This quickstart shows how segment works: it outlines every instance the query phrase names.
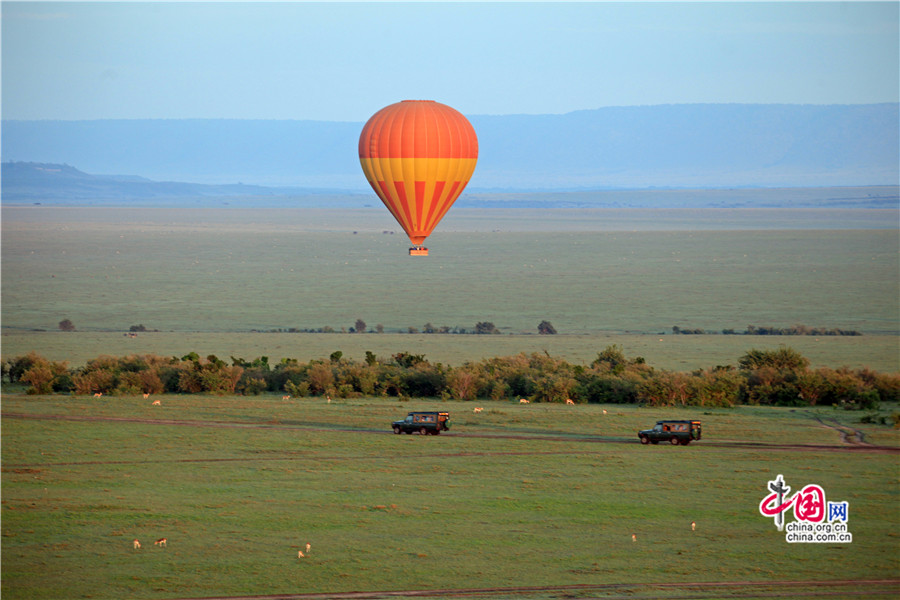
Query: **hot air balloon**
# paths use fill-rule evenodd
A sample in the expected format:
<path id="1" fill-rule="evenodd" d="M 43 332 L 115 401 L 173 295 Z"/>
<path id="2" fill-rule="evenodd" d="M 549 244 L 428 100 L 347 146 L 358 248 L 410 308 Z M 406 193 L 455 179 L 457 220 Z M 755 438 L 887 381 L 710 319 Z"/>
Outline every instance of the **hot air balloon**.
<path id="1" fill-rule="evenodd" d="M 471 178 L 477 161 L 478 143 L 474 129 L 463 115 L 451 107 L 434 101 L 420 100 L 407 100 L 387 106 L 373 115 L 364 126 L 359 139 L 359 156 L 362 168 L 370 185 L 404 230 L 413 244 L 409 255 L 428 255 L 423 243 L 459 196 Z"/>

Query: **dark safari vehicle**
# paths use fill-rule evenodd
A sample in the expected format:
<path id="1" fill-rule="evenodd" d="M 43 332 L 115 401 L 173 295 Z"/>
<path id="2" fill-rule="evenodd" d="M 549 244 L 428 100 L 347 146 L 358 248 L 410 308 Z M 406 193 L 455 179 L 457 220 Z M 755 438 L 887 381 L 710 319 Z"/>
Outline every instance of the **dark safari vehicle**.
<path id="1" fill-rule="evenodd" d="M 427 434 L 438 435 L 443 430 L 449 430 L 449 412 L 410 412 L 404 420 L 392 422 L 392 427 L 395 434 L 399 434 L 403 432 L 410 434 L 416 431 L 423 435 Z"/>
<path id="2" fill-rule="evenodd" d="M 692 440 L 701 440 L 701 422 L 698 420 L 666 420 L 657 422 L 653 429 L 645 430 L 638 432 L 639 437 L 642 444 L 657 444 L 661 441 L 667 441 L 674 445 L 688 445 Z"/>

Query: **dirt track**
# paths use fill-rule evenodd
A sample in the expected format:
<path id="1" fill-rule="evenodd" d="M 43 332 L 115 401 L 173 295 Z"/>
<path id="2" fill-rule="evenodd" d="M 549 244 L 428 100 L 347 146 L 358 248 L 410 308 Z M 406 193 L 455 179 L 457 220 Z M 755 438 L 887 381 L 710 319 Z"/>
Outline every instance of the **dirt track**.
<path id="1" fill-rule="evenodd" d="M 664 598 L 668 600 L 710 599 L 722 597 L 748 599 L 761 598 L 808 597 L 818 598 L 831 597 L 843 598 L 892 597 L 900 596 L 900 579 L 873 580 L 793 581 L 774 581 L 764 582 L 752 581 L 669 583 L 586 584 L 547 586 L 423 590 L 281 594 L 244 596 L 227 596 L 196 598 L 181 598 L 176 600 L 376 600 L 384 598 L 438 597 L 447 598 L 506 596 L 523 597 L 540 595 L 545 597 L 623 599 L 637 600 L 651 598 Z"/>
<path id="2" fill-rule="evenodd" d="M 96 416 L 92 415 L 54 415 L 4 412 L 0 416 L 4 419 L 20 419 L 136 423 L 148 425 L 256 429 L 277 429 L 342 432 L 377 435 L 394 435 L 392 431 L 353 428 L 318 427 L 307 425 L 292 425 L 272 423 L 231 422 Z M 752 449 L 757 451 L 786 452 L 838 452 L 900 454 L 900 448 L 872 445 L 864 442 L 852 441 L 845 436 L 843 445 L 780 444 L 732 440 L 702 441 L 690 447 L 710 447 L 732 449 Z M 621 444 L 640 445 L 638 439 L 590 436 L 539 434 L 502 434 L 453 432 L 442 434 L 447 437 L 513 439 L 551 441 L 585 442 L 599 444 Z M 573 454 L 573 451 L 534 450 L 517 452 L 459 452 L 457 456 L 490 455 L 522 455 Z M 271 460 L 284 460 L 288 457 L 241 457 L 239 458 L 181 459 L 170 462 L 233 462 Z M 166 462 L 156 460 L 152 461 L 90 461 L 59 463 L 54 465 L 97 464 L 133 464 L 137 462 Z M 23 468 L 49 465 L 6 464 L 3 468 Z M 581 454 L 591 454 L 591 451 L 582 451 Z"/>

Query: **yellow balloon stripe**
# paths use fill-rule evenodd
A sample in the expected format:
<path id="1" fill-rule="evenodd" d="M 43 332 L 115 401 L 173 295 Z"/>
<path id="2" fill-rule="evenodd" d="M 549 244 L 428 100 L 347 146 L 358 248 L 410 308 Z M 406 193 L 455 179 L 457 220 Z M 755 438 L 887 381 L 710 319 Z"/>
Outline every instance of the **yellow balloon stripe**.
<path id="1" fill-rule="evenodd" d="M 471 177 L 477 162 L 477 158 L 375 158 L 361 157 L 360 161 L 364 173 L 377 194 L 411 238 L 426 237 L 449 209 Z"/>

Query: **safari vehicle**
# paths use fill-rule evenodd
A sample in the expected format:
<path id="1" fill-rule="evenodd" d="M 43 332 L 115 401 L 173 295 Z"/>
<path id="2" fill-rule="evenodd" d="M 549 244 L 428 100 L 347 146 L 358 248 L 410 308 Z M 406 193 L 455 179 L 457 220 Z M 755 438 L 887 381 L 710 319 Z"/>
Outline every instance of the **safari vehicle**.
<path id="1" fill-rule="evenodd" d="M 667 441 L 674 445 L 687 445 L 694 440 L 700 440 L 702 432 L 701 427 L 701 422 L 698 420 L 666 420 L 662 421 L 658 421 L 652 429 L 640 431 L 637 433 L 642 444 L 657 444 L 661 441 Z"/>
<path id="2" fill-rule="evenodd" d="M 423 435 L 427 434 L 438 435 L 443 430 L 449 430 L 449 412 L 410 412 L 404 420 L 392 422 L 393 433 L 398 434 L 402 432 L 410 434 L 416 431 Z"/>

